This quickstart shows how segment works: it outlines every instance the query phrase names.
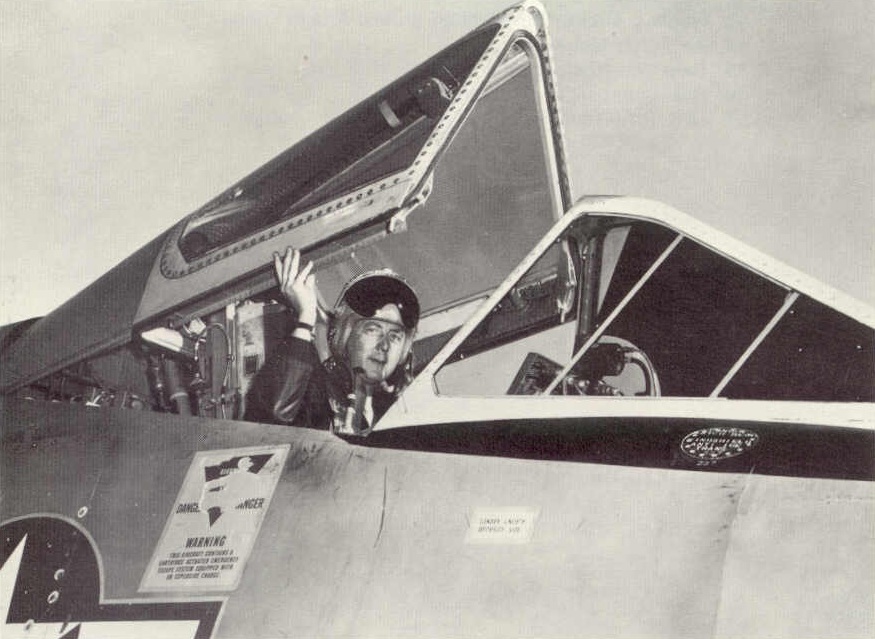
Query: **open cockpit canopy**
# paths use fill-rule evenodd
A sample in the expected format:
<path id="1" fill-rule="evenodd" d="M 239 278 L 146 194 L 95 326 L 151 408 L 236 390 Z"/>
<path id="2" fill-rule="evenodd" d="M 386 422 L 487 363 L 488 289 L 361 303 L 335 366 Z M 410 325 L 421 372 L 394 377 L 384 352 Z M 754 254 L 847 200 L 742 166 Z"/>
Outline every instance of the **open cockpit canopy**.
<path id="1" fill-rule="evenodd" d="M 508 10 L 362 103 L 232 187 L 174 228 L 152 273 L 135 324 L 153 323 L 173 311 L 187 318 L 271 287 L 273 283 L 266 268 L 273 252 L 294 245 L 316 261 L 319 284 L 329 305 L 346 277 L 372 265 L 393 268 L 413 281 L 427 311 L 470 293 L 493 288 L 532 243 L 570 204 L 543 18 L 538 5 L 529 3 Z"/>
<path id="2" fill-rule="evenodd" d="M 5 353 L 0 381 L 7 392 L 35 382 L 46 395 L 76 396 L 68 380 L 124 394 L 126 388 L 154 407 L 154 347 L 198 362 L 197 376 L 208 375 L 202 351 L 223 350 L 231 355 L 215 354 L 215 394 L 243 395 L 249 377 L 269 353 L 274 318 L 281 315 L 271 267 L 273 254 L 293 245 L 313 261 L 323 306 L 331 307 L 343 283 L 362 270 L 388 267 L 403 275 L 418 293 L 425 316 L 419 333 L 422 338 L 441 336 L 418 355 L 421 366 L 504 277 L 570 205 L 544 16 L 537 2 L 526 2 L 499 15 L 226 190 L 73 300 L 37 323 Z M 246 342 L 255 333 L 260 346 Z M 131 376 L 144 380 L 131 385 Z"/>

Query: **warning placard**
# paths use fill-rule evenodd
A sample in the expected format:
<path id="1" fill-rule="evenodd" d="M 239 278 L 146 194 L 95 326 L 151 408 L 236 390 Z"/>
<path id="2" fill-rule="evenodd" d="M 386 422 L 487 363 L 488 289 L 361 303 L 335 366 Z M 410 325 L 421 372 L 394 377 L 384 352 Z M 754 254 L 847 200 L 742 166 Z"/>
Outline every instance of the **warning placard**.
<path id="1" fill-rule="evenodd" d="M 231 590 L 236 588 L 259 531 L 285 463 L 289 445 L 271 447 L 199 452 L 195 455 L 140 585 L 139 591 L 192 591 Z"/>

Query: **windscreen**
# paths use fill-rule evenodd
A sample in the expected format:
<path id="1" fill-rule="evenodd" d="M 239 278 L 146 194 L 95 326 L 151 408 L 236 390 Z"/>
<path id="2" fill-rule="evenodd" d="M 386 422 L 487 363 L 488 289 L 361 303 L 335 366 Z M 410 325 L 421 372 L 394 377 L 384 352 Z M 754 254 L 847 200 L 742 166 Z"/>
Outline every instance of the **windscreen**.
<path id="1" fill-rule="evenodd" d="M 655 223 L 610 217 L 577 220 L 563 236 L 578 267 L 581 305 L 577 317 L 562 313 L 563 282 L 555 245 L 546 251 L 484 318 L 437 373 L 435 380 L 438 391 L 445 395 L 563 395 L 701 397 L 740 399 L 854 402 L 873 401 L 875 337 L 872 328 L 780 284 L 670 228 Z"/>

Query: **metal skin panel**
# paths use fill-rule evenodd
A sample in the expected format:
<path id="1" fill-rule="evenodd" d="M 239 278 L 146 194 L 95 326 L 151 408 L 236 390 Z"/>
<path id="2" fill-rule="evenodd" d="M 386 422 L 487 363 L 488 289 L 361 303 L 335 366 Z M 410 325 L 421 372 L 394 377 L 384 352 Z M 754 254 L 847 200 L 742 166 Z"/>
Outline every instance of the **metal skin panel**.
<path id="1" fill-rule="evenodd" d="M 230 594 L 215 636 L 615 636 L 729 637 L 738 636 L 870 636 L 875 626 L 871 606 L 875 563 L 871 533 L 875 502 L 872 482 L 774 477 L 736 472 L 698 472 L 364 448 L 321 432 L 108 409 L 94 411 L 80 407 L 6 400 L 2 405 L 3 445 L 0 522 L 31 513 L 54 513 L 75 520 L 93 537 L 103 565 L 105 597 L 141 600 L 137 586 L 195 451 L 290 443 L 288 460 L 238 589 Z M 523 507 L 538 512 L 528 543 L 465 543 L 474 509 Z"/>
<path id="2" fill-rule="evenodd" d="M 749 484 L 740 500 L 723 569 L 723 589 L 715 636 L 734 638 L 789 636 L 793 637 L 872 636 L 875 631 L 875 583 L 875 486 L 871 483 L 823 482 L 814 480 L 784 479 L 779 481 L 756 481 Z"/>
<path id="3" fill-rule="evenodd" d="M 0 327 L 0 354 L 9 346 L 13 344 L 36 322 L 41 318 L 37 317 L 17 322 Z"/>
<path id="4" fill-rule="evenodd" d="M 0 390 L 6 391 L 35 380 L 68 365 L 130 341 L 131 327 L 152 266 L 158 255 L 164 240 L 163 234 L 145 246 L 101 277 L 67 302 L 36 322 L 13 344 L 4 351 L 0 364 Z"/>

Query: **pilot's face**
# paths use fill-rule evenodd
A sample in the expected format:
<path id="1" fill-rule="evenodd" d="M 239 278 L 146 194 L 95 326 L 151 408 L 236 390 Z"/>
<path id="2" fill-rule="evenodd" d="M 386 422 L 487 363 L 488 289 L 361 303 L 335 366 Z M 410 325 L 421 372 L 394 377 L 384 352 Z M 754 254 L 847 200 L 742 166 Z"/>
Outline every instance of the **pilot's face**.
<path id="1" fill-rule="evenodd" d="M 347 345 L 347 353 L 352 370 L 357 371 L 364 376 L 366 382 L 376 384 L 386 380 L 396 369 L 402 356 L 406 340 L 406 335 L 399 310 L 395 304 L 388 304 L 376 311 L 373 317 L 360 320 L 353 330 Z"/>

